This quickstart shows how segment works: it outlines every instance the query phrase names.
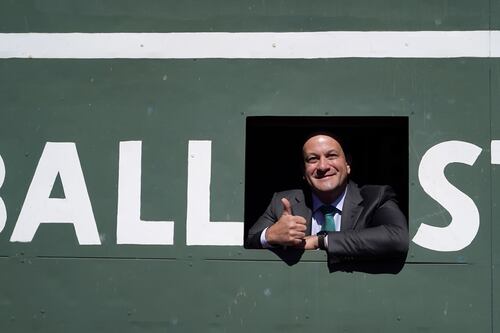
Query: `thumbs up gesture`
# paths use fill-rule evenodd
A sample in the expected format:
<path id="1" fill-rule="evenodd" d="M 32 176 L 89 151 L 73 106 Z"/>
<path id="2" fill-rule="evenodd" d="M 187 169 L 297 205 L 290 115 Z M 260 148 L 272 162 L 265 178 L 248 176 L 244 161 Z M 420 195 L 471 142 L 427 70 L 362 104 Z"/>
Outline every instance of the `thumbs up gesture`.
<path id="1" fill-rule="evenodd" d="M 305 242 L 306 220 L 302 217 L 293 215 L 290 202 L 286 198 L 282 198 L 281 201 L 283 205 L 283 212 L 278 221 L 268 228 L 265 236 L 269 244 L 287 246 L 303 246 Z"/>

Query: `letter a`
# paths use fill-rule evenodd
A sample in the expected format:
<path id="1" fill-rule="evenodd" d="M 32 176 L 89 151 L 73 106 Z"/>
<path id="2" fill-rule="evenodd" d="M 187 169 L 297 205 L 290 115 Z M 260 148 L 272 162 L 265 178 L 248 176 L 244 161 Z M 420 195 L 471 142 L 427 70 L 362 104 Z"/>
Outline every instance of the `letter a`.
<path id="1" fill-rule="evenodd" d="M 25 200 L 10 240 L 12 242 L 31 242 L 40 224 L 45 223 L 68 223 L 73 224 L 79 244 L 84 245 L 100 244 L 100 240 L 85 182 L 75 144 L 69 142 L 55 143 L 47 142 L 41 156 L 32 181 L 29 187 Z M 59 174 L 66 198 L 50 198 L 50 194 L 58 174 Z"/>

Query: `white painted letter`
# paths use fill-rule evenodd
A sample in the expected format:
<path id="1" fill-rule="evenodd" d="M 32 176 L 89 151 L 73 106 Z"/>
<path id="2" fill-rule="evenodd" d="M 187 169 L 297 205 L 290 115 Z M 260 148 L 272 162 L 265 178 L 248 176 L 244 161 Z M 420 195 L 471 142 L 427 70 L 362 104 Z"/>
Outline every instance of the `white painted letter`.
<path id="1" fill-rule="evenodd" d="M 2 231 L 5 226 L 7 217 L 7 213 L 5 205 L 1 197 L 0 198 L 0 232 Z M 5 166 L 2 158 L 0 155 L 0 189 L 3 184 L 5 177 L 6 172 L 5 171 Z"/>
<path id="2" fill-rule="evenodd" d="M 492 140 L 491 143 L 491 164 L 500 164 L 500 140 Z"/>
<path id="3" fill-rule="evenodd" d="M 73 223 L 79 243 L 83 245 L 100 244 L 100 240 L 84 178 L 75 144 L 70 142 L 58 143 L 47 142 L 41 156 L 12 235 L 10 241 L 29 242 L 33 239 L 40 223 Z M 50 198 L 50 194 L 58 173 L 60 177 L 64 192 L 66 198 Z"/>
<path id="4" fill-rule="evenodd" d="M 120 142 L 119 165 L 118 196 L 117 229 L 117 244 L 133 244 L 156 245 L 172 245 L 174 236 L 174 221 L 143 221 L 140 219 L 141 201 L 141 155 L 142 145 L 141 141 L 127 141 L 125 142 Z"/>
<path id="5" fill-rule="evenodd" d="M 186 245 L 243 245 L 243 222 L 210 222 L 210 189 L 211 167 L 211 141 L 189 141 L 188 164 L 187 212 L 186 231 Z"/>
<path id="6" fill-rule="evenodd" d="M 460 250 L 468 246 L 474 239 L 479 229 L 480 217 L 478 210 L 473 200 L 447 181 L 443 171 L 447 165 L 455 162 L 473 165 L 482 149 L 470 143 L 461 141 L 447 141 L 431 147 L 424 155 L 419 166 L 419 178 L 421 185 L 425 192 L 443 206 L 450 213 L 452 220 L 447 227 L 436 227 L 422 223 L 413 239 L 416 244 L 429 249 L 443 252 Z"/>

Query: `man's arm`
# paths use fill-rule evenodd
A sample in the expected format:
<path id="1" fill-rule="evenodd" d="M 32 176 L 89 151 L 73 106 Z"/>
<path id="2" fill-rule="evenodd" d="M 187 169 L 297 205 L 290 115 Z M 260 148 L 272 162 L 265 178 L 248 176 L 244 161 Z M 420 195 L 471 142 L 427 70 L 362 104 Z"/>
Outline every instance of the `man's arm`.
<path id="1" fill-rule="evenodd" d="M 329 232 L 326 238 L 325 246 L 328 253 L 329 261 L 333 262 L 346 261 L 356 261 L 397 258 L 404 258 L 408 250 L 408 227 L 406 219 L 404 215 L 399 208 L 395 200 L 395 194 L 389 186 L 377 187 L 377 192 L 373 194 L 374 186 L 369 197 L 379 198 L 377 202 L 372 200 L 372 203 L 378 203 L 373 210 L 369 209 L 369 213 L 365 212 L 365 215 L 354 230 L 346 230 L 338 232 Z M 311 249 L 323 247 L 318 243 L 318 236 L 310 236 L 305 239 L 305 249 Z"/>
<path id="2" fill-rule="evenodd" d="M 271 226 L 277 219 L 273 207 L 273 203 L 275 199 L 276 193 L 273 196 L 273 197 L 266 210 L 252 226 L 249 230 L 246 241 L 246 247 L 256 249 L 262 248 L 262 245 L 260 239 L 262 231 L 267 228 Z"/>
<path id="3" fill-rule="evenodd" d="M 263 237 L 270 246 L 289 246 L 300 247 L 304 242 L 306 227 L 306 221 L 303 217 L 293 215 L 292 209 L 289 200 L 285 197 L 281 197 L 275 193 L 268 207 L 264 213 L 250 229 L 247 240 L 247 247 L 254 248 L 263 248 L 261 240 Z"/>
<path id="4" fill-rule="evenodd" d="M 406 256 L 409 242 L 407 221 L 404 215 L 400 210 L 395 201 L 389 200 L 381 205 L 374 213 L 368 227 L 357 230 L 351 230 L 329 233 L 328 236 L 327 249 L 329 258 L 333 261 L 351 260 L 401 258 Z"/>

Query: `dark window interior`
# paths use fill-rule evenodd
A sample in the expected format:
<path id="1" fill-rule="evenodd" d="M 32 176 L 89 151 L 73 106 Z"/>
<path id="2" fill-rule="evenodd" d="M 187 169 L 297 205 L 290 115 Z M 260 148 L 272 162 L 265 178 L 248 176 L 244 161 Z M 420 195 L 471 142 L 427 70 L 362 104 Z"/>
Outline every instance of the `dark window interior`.
<path id="1" fill-rule="evenodd" d="M 336 135 L 340 140 L 345 152 L 351 159 L 351 179 L 360 185 L 370 184 L 391 185 L 397 193 L 401 210 L 408 218 L 408 166 L 409 162 L 408 129 L 408 117 L 281 117 L 260 116 L 256 117 L 247 117 L 246 124 L 245 195 L 245 239 L 248 230 L 265 210 L 274 192 L 305 186 L 302 176 L 302 146 L 306 138 L 312 133 L 319 131 L 327 131 Z"/>

